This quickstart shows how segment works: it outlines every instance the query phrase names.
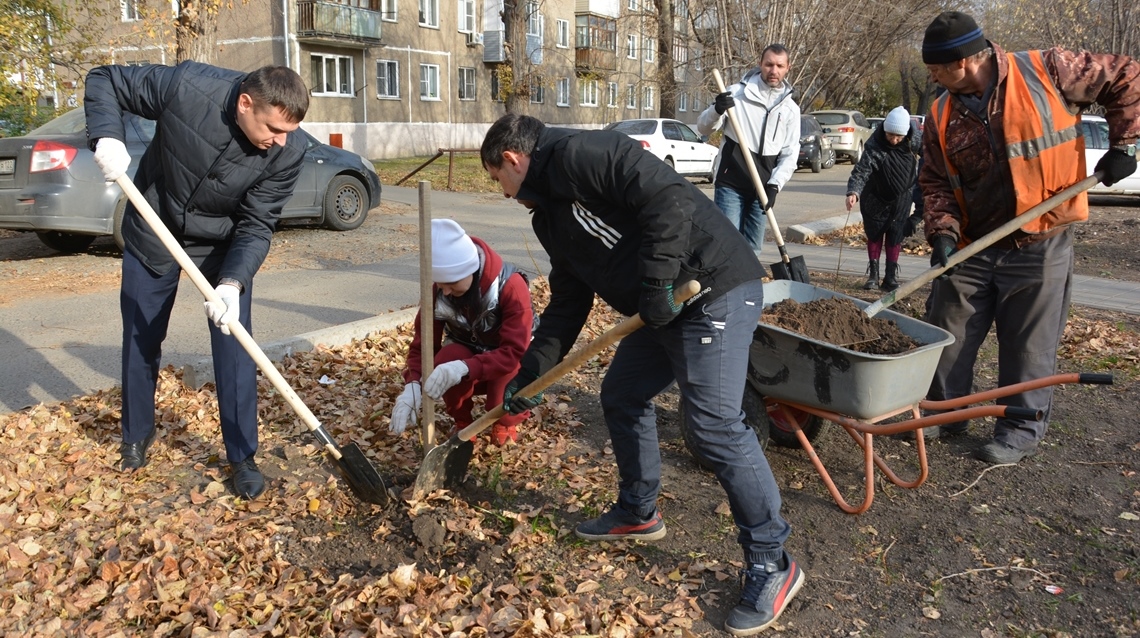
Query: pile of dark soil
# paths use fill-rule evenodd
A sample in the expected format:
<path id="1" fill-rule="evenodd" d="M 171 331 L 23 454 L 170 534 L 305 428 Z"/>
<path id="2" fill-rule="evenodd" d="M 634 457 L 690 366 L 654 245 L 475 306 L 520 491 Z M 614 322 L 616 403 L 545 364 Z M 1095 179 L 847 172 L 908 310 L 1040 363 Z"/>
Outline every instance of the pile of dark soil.
<path id="1" fill-rule="evenodd" d="M 851 300 L 838 297 L 817 299 L 809 302 L 801 303 L 793 299 L 784 299 L 770 306 L 761 317 L 761 321 L 808 337 L 867 354 L 888 355 L 900 354 L 918 348 L 921 344 L 902 332 L 894 321 L 876 317 L 869 317 Z"/>

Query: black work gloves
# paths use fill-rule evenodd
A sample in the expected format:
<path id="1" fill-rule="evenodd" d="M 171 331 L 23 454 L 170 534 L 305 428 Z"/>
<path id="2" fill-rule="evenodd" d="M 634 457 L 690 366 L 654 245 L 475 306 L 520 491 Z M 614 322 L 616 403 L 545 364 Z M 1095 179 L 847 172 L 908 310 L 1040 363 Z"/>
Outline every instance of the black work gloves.
<path id="1" fill-rule="evenodd" d="M 727 109 L 735 107 L 735 101 L 730 92 L 725 92 L 717 95 L 714 100 L 715 110 L 718 115 L 723 115 Z"/>
<path id="2" fill-rule="evenodd" d="M 765 192 L 767 200 L 767 205 L 764 210 L 770 210 L 774 205 L 775 199 L 779 192 L 779 188 L 773 184 L 765 184 Z"/>
<path id="3" fill-rule="evenodd" d="M 1130 155 L 1122 149 L 1112 148 L 1104 154 L 1095 167 L 1096 172 L 1103 171 L 1102 183 L 1106 186 L 1110 186 L 1133 174 L 1137 168 L 1137 161 L 1135 156 Z"/>
<path id="4" fill-rule="evenodd" d="M 932 248 L 932 252 L 930 262 L 932 268 L 946 267 L 949 258 L 956 250 L 956 243 L 950 236 L 943 234 L 938 234 L 933 237 L 930 243 Z M 938 279 L 947 279 L 958 267 L 954 267 L 939 275 Z"/>
<path id="5" fill-rule="evenodd" d="M 906 219 L 904 223 L 903 236 L 904 238 L 913 235 L 922 221 L 923 217 L 922 213 L 917 211 Z"/>
<path id="6" fill-rule="evenodd" d="M 649 279 L 642 282 L 639 303 L 639 315 L 646 325 L 655 328 L 663 327 L 675 318 L 682 308 L 674 302 L 672 283 L 668 281 Z"/>
<path id="7" fill-rule="evenodd" d="M 518 396 L 517 392 L 539 378 L 536 374 L 526 369 L 521 369 L 518 373 L 505 387 L 502 406 L 509 414 L 519 414 L 540 405 L 543 399 L 543 393 L 540 392 L 532 397 Z"/>

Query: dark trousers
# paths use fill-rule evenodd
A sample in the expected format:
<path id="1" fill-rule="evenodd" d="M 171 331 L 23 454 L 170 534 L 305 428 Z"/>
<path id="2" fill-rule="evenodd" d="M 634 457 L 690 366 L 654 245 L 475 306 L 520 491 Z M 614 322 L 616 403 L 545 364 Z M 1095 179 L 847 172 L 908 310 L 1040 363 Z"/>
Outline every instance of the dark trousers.
<path id="1" fill-rule="evenodd" d="M 155 275 L 128 251 L 124 251 L 120 303 L 123 327 L 122 370 L 123 405 L 121 426 L 123 443 L 133 443 L 143 440 L 155 426 L 155 394 L 161 363 L 161 345 L 165 339 L 182 269 L 176 266 L 164 275 Z M 209 329 L 222 433 L 229 462 L 239 462 L 254 454 L 258 446 L 256 365 L 234 337 L 224 334 L 206 318 Z M 240 295 L 241 324 L 252 333 L 251 314 L 252 286 Z"/>
<path id="2" fill-rule="evenodd" d="M 746 378 L 749 348 L 764 302 L 760 280 L 742 284 L 721 297 L 702 304 L 702 311 L 660 329 L 643 328 L 622 339 L 603 381 L 600 396 L 620 475 L 619 504 L 625 509 L 645 517 L 654 511 L 661 486 L 661 463 L 653 398 L 677 381 L 690 429 L 727 495 L 747 562 L 778 560 L 790 528 L 780 514 L 781 500 L 779 489 L 754 432 L 743 421 L 742 400 Z"/>
<path id="3" fill-rule="evenodd" d="M 954 334 L 955 342 L 943 350 L 928 396 L 932 401 L 958 398 L 973 393 L 974 370 L 978 352 L 991 327 L 996 325 L 999 357 L 998 387 L 1053 375 L 1056 370 L 1056 355 L 1069 310 L 1074 257 L 1072 229 L 1068 229 L 1054 237 L 1018 249 L 991 247 L 970 258 L 946 280 L 935 280 L 928 304 L 927 322 Z M 1000 419 L 995 423 L 994 439 L 1019 449 L 1033 449 L 1045 435 L 1054 387 L 1050 386 L 997 400 L 1002 404 L 1044 410 L 1045 417 L 1041 421 L 1009 418 Z"/>

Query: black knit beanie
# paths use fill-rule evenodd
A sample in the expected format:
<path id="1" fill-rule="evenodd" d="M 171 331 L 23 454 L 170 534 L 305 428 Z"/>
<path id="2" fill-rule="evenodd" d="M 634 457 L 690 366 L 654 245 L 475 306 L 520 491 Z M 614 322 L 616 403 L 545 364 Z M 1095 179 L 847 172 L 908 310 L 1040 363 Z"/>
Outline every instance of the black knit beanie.
<path id="1" fill-rule="evenodd" d="M 982 31 L 972 17 L 962 12 L 952 11 L 940 14 L 926 29 L 922 47 L 922 55 L 924 64 L 943 64 L 963 59 L 987 48 L 987 42 Z"/>

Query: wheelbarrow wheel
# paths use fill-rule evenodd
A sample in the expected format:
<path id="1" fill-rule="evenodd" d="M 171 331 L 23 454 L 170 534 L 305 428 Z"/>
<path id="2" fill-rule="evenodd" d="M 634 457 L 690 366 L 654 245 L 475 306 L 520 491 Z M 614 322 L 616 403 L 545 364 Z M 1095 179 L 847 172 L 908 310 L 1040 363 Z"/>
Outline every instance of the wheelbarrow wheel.
<path id="1" fill-rule="evenodd" d="M 765 399 L 766 413 L 769 424 L 769 438 L 772 443 L 779 447 L 800 448 L 801 444 L 785 412 L 790 412 L 793 418 L 810 442 L 815 443 L 823 433 L 826 423 L 822 418 L 790 406 L 781 406 L 773 400 Z"/>
<path id="2" fill-rule="evenodd" d="M 762 449 L 767 448 L 770 430 L 767 411 L 764 398 L 749 385 L 746 386 L 742 402 L 742 406 L 745 416 L 744 422 L 753 430 Z M 682 400 L 678 413 L 679 427 L 687 449 L 701 468 L 712 471 L 712 465 L 707 458 L 703 455 L 693 434 L 688 427 L 687 422 L 686 408 Z"/>

